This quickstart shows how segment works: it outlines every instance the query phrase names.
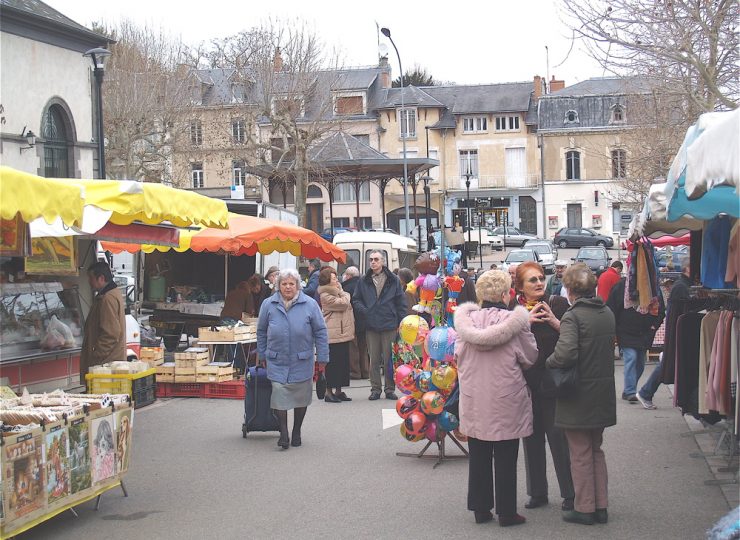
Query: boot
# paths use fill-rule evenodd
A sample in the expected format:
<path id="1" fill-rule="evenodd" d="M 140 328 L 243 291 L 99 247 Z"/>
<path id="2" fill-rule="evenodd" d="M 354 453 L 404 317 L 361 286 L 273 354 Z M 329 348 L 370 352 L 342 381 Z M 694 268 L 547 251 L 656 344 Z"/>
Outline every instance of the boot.
<path id="1" fill-rule="evenodd" d="M 291 445 L 294 447 L 300 447 L 302 443 L 301 438 L 301 429 L 304 418 L 307 411 L 307 407 L 294 408 L 294 422 L 292 432 L 292 440 Z"/>
<path id="2" fill-rule="evenodd" d="M 288 449 L 290 442 L 288 435 L 287 418 L 287 410 L 281 410 L 273 409 L 273 412 L 278 419 L 279 422 L 280 436 L 277 442 L 278 446 L 284 449 Z"/>

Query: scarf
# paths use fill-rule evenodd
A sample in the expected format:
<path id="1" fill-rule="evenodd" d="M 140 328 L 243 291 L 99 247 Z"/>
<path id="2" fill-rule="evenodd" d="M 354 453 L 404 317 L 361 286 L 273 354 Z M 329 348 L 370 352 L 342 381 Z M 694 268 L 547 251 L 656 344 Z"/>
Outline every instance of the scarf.
<path id="1" fill-rule="evenodd" d="M 299 294 L 298 293 L 290 300 L 286 300 L 281 294 L 281 300 L 283 304 L 284 308 L 286 312 L 294 305 L 298 298 Z"/>
<path id="2" fill-rule="evenodd" d="M 499 309 L 508 310 L 508 306 L 506 305 L 502 302 L 492 302 L 485 300 L 484 300 L 481 305 L 482 309 L 494 308 Z"/>
<path id="3" fill-rule="evenodd" d="M 532 300 L 530 301 L 526 300 L 523 294 L 521 294 L 517 296 L 517 301 L 519 305 L 523 306 L 529 311 L 530 311 L 542 300 Z"/>

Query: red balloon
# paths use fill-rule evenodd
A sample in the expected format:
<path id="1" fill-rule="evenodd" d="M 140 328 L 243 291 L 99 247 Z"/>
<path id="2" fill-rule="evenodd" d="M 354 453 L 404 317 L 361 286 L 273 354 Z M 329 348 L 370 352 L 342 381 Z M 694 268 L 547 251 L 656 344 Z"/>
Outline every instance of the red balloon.
<path id="1" fill-rule="evenodd" d="M 423 434 L 425 432 L 427 419 L 425 415 L 419 411 L 412 411 L 409 415 L 404 421 L 404 425 L 407 432 L 413 435 Z"/>
<path id="2" fill-rule="evenodd" d="M 406 395 L 399 398 L 396 404 L 396 410 L 399 416 L 405 419 L 413 412 L 419 410 L 419 402 L 414 396 L 410 395 Z"/>

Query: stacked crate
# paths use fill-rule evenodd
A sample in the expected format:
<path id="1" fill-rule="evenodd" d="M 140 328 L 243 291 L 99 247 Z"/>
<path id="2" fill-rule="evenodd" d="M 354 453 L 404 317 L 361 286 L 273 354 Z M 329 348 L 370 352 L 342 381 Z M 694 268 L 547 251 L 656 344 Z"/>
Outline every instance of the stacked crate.
<path id="1" fill-rule="evenodd" d="M 230 362 L 215 362 L 202 366 L 196 367 L 196 382 L 201 383 L 216 383 L 230 381 L 234 380 L 234 370 Z"/>
<path id="2" fill-rule="evenodd" d="M 249 325 L 229 326 L 203 327 L 199 328 L 198 337 L 200 342 L 232 342 L 256 340 L 256 325 Z"/>
<path id="3" fill-rule="evenodd" d="M 155 367 L 160 365 L 164 363 L 164 349 L 160 347 L 142 347 L 140 353 L 140 360 L 148 363 L 151 367 Z"/>
<path id="4" fill-rule="evenodd" d="M 156 366 L 156 383 L 175 383 L 175 362 L 167 362 Z"/>
<path id="5" fill-rule="evenodd" d="M 195 347 L 191 347 L 182 352 L 176 352 L 174 355 L 175 360 L 174 373 L 174 383 L 193 383 L 197 382 L 197 370 L 198 368 L 209 364 L 209 352 L 207 348 Z"/>

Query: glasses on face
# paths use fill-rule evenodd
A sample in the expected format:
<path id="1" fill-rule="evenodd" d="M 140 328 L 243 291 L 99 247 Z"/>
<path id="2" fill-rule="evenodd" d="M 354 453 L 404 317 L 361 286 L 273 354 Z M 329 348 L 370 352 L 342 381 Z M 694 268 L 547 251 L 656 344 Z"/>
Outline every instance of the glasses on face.
<path id="1" fill-rule="evenodd" d="M 528 283 L 535 284 L 539 282 L 543 282 L 542 283 L 546 282 L 546 278 L 543 276 L 535 276 L 527 280 Z"/>

